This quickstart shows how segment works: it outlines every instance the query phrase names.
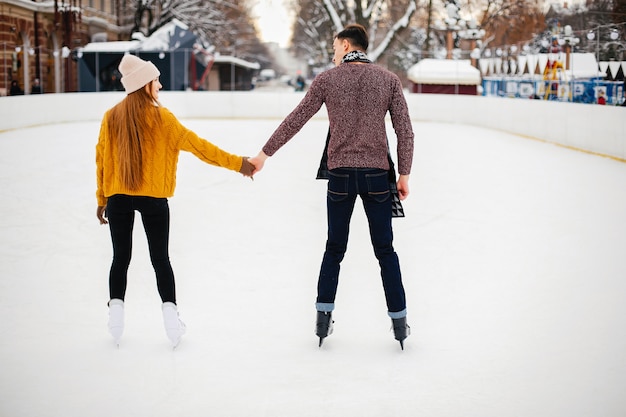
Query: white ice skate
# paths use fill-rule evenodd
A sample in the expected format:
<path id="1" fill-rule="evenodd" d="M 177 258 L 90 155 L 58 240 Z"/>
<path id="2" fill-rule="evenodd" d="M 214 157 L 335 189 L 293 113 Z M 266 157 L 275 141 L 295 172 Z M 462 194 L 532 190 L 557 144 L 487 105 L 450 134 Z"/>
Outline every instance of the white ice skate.
<path id="1" fill-rule="evenodd" d="M 108 328 L 110 333 L 113 337 L 117 346 L 119 347 L 121 337 L 123 333 L 124 329 L 124 301 L 120 299 L 111 299 L 108 304 L 109 306 L 109 315 Z"/>
<path id="2" fill-rule="evenodd" d="M 173 347 L 176 348 L 180 342 L 182 336 L 186 330 L 185 324 L 181 321 L 175 304 L 171 302 L 165 302 L 162 306 L 164 325 L 166 333 Z"/>

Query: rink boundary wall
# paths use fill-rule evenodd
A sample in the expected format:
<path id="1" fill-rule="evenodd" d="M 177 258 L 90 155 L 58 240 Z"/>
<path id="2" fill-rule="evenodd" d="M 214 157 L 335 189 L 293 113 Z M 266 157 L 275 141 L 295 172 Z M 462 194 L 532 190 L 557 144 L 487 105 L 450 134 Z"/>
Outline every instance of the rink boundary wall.
<path id="1" fill-rule="evenodd" d="M 511 133 L 626 161 L 626 108 L 551 101 L 460 95 L 415 94 L 407 92 L 406 96 L 412 120 L 419 122 L 437 122 L 472 125 Z M 161 92 L 160 98 L 162 103 L 181 119 L 282 119 L 295 107 L 302 97 L 303 93 L 257 91 L 253 92 Z M 0 102 L 0 131 L 57 123 L 92 121 L 100 120 L 105 111 L 121 100 L 125 96 L 120 92 L 102 93 L 72 93 L 31 96 L 1 97 Z M 327 119 L 326 113 L 323 108 L 314 118 Z"/>

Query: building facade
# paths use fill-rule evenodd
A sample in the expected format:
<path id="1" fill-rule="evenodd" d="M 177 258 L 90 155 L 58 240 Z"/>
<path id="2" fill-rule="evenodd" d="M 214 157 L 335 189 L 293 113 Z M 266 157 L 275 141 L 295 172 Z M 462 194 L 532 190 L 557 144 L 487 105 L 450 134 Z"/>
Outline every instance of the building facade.
<path id="1" fill-rule="evenodd" d="M 47 0 L 43 1 L 19 0 L 0 0 L 0 67 L 2 71 L 0 75 L 0 95 L 9 95 L 14 84 L 14 93 L 31 94 L 38 83 L 43 93 L 52 92 L 56 93 L 78 91 L 76 55 L 76 50 L 92 41 L 118 40 L 128 36 L 119 25 L 119 0 Z"/>

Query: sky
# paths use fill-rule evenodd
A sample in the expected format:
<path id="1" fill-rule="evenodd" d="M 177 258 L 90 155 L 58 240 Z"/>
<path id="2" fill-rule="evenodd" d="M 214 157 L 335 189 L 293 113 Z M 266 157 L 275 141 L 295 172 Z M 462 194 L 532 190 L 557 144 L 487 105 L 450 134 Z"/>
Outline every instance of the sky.
<path id="1" fill-rule="evenodd" d="M 258 17 L 257 22 L 263 41 L 268 42 L 275 42 L 284 48 L 288 44 L 291 32 L 291 20 L 289 14 L 288 9 L 284 4 L 283 0 L 257 0 L 257 4 L 253 9 L 254 14 Z"/>
<path id="2" fill-rule="evenodd" d="M 291 32 L 291 20 L 289 14 L 288 9 L 284 4 L 283 0 L 256 0 L 256 4 L 253 10 L 257 17 L 257 23 L 263 40 L 267 42 L 275 42 L 284 48 L 288 44 Z M 566 2 L 571 5 L 583 2 L 583 0 L 561 0 L 558 2 L 562 5 Z M 547 1 L 546 8 L 548 8 L 550 2 Z"/>
<path id="3" fill-rule="evenodd" d="M 272 158 L 252 181 L 230 171 L 206 165 L 188 153 L 180 154 L 176 195 L 169 200 L 171 212 L 170 255 L 176 276 L 179 310 L 188 330 L 177 350 L 172 350 L 163 328 L 158 295 L 141 222 L 137 215 L 126 305 L 126 328 L 118 349 L 107 331 L 108 271 L 111 260 L 110 232 L 96 221 L 94 150 L 100 122 L 62 123 L 0 132 L 0 184 L 4 196 L 0 209 L 0 415 L 14 417 L 206 416 L 363 417 L 399 416 L 462 417 L 623 417 L 626 404 L 626 266 L 624 259 L 626 164 L 620 162 L 501 132 L 458 124 L 415 122 L 416 146 L 405 219 L 394 219 L 394 243 L 400 259 L 407 296 L 408 321 L 412 331 L 402 351 L 394 338 L 361 204 L 355 207 L 348 250 L 343 261 L 334 315 L 335 329 L 320 349 L 314 332 L 316 280 L 325 240 L 325 181 L 314 180 L 327 131 L 327 121 L 312 120 Z M 182 123 L 223 148 L 237 154 L 254 155 L 281 120 L 190 119 Z M 392 147 L 396 136 L 388 125 Z"/>

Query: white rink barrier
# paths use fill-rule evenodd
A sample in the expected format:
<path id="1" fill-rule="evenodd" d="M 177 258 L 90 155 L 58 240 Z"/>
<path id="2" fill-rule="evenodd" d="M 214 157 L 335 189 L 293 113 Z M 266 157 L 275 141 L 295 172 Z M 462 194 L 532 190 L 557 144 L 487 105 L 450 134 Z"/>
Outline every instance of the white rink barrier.
<path id="1" fill-rule="evenodd" d="M 440 122 L 473 125 L 512 133 L 626 161 L 626 107 L 618 107 L 548 101 L 460 95 L 443 95 L 406 93 L 412 120 L 422 122 Z M 285 92 L 164 92 L 159 93 L 161 102 L 181 119 L 217 118 L 222 119 L 283 119 L 297 104 L 305 93 Z M 93 121 L 100 120 L 105 111 L 124 97 L 124 92 L 105 92 L 32 95 L 0 98 L 0 131 L 54 123 Z M 323 107 L 314 118 L 327 119 L 326 113 Z"/>

